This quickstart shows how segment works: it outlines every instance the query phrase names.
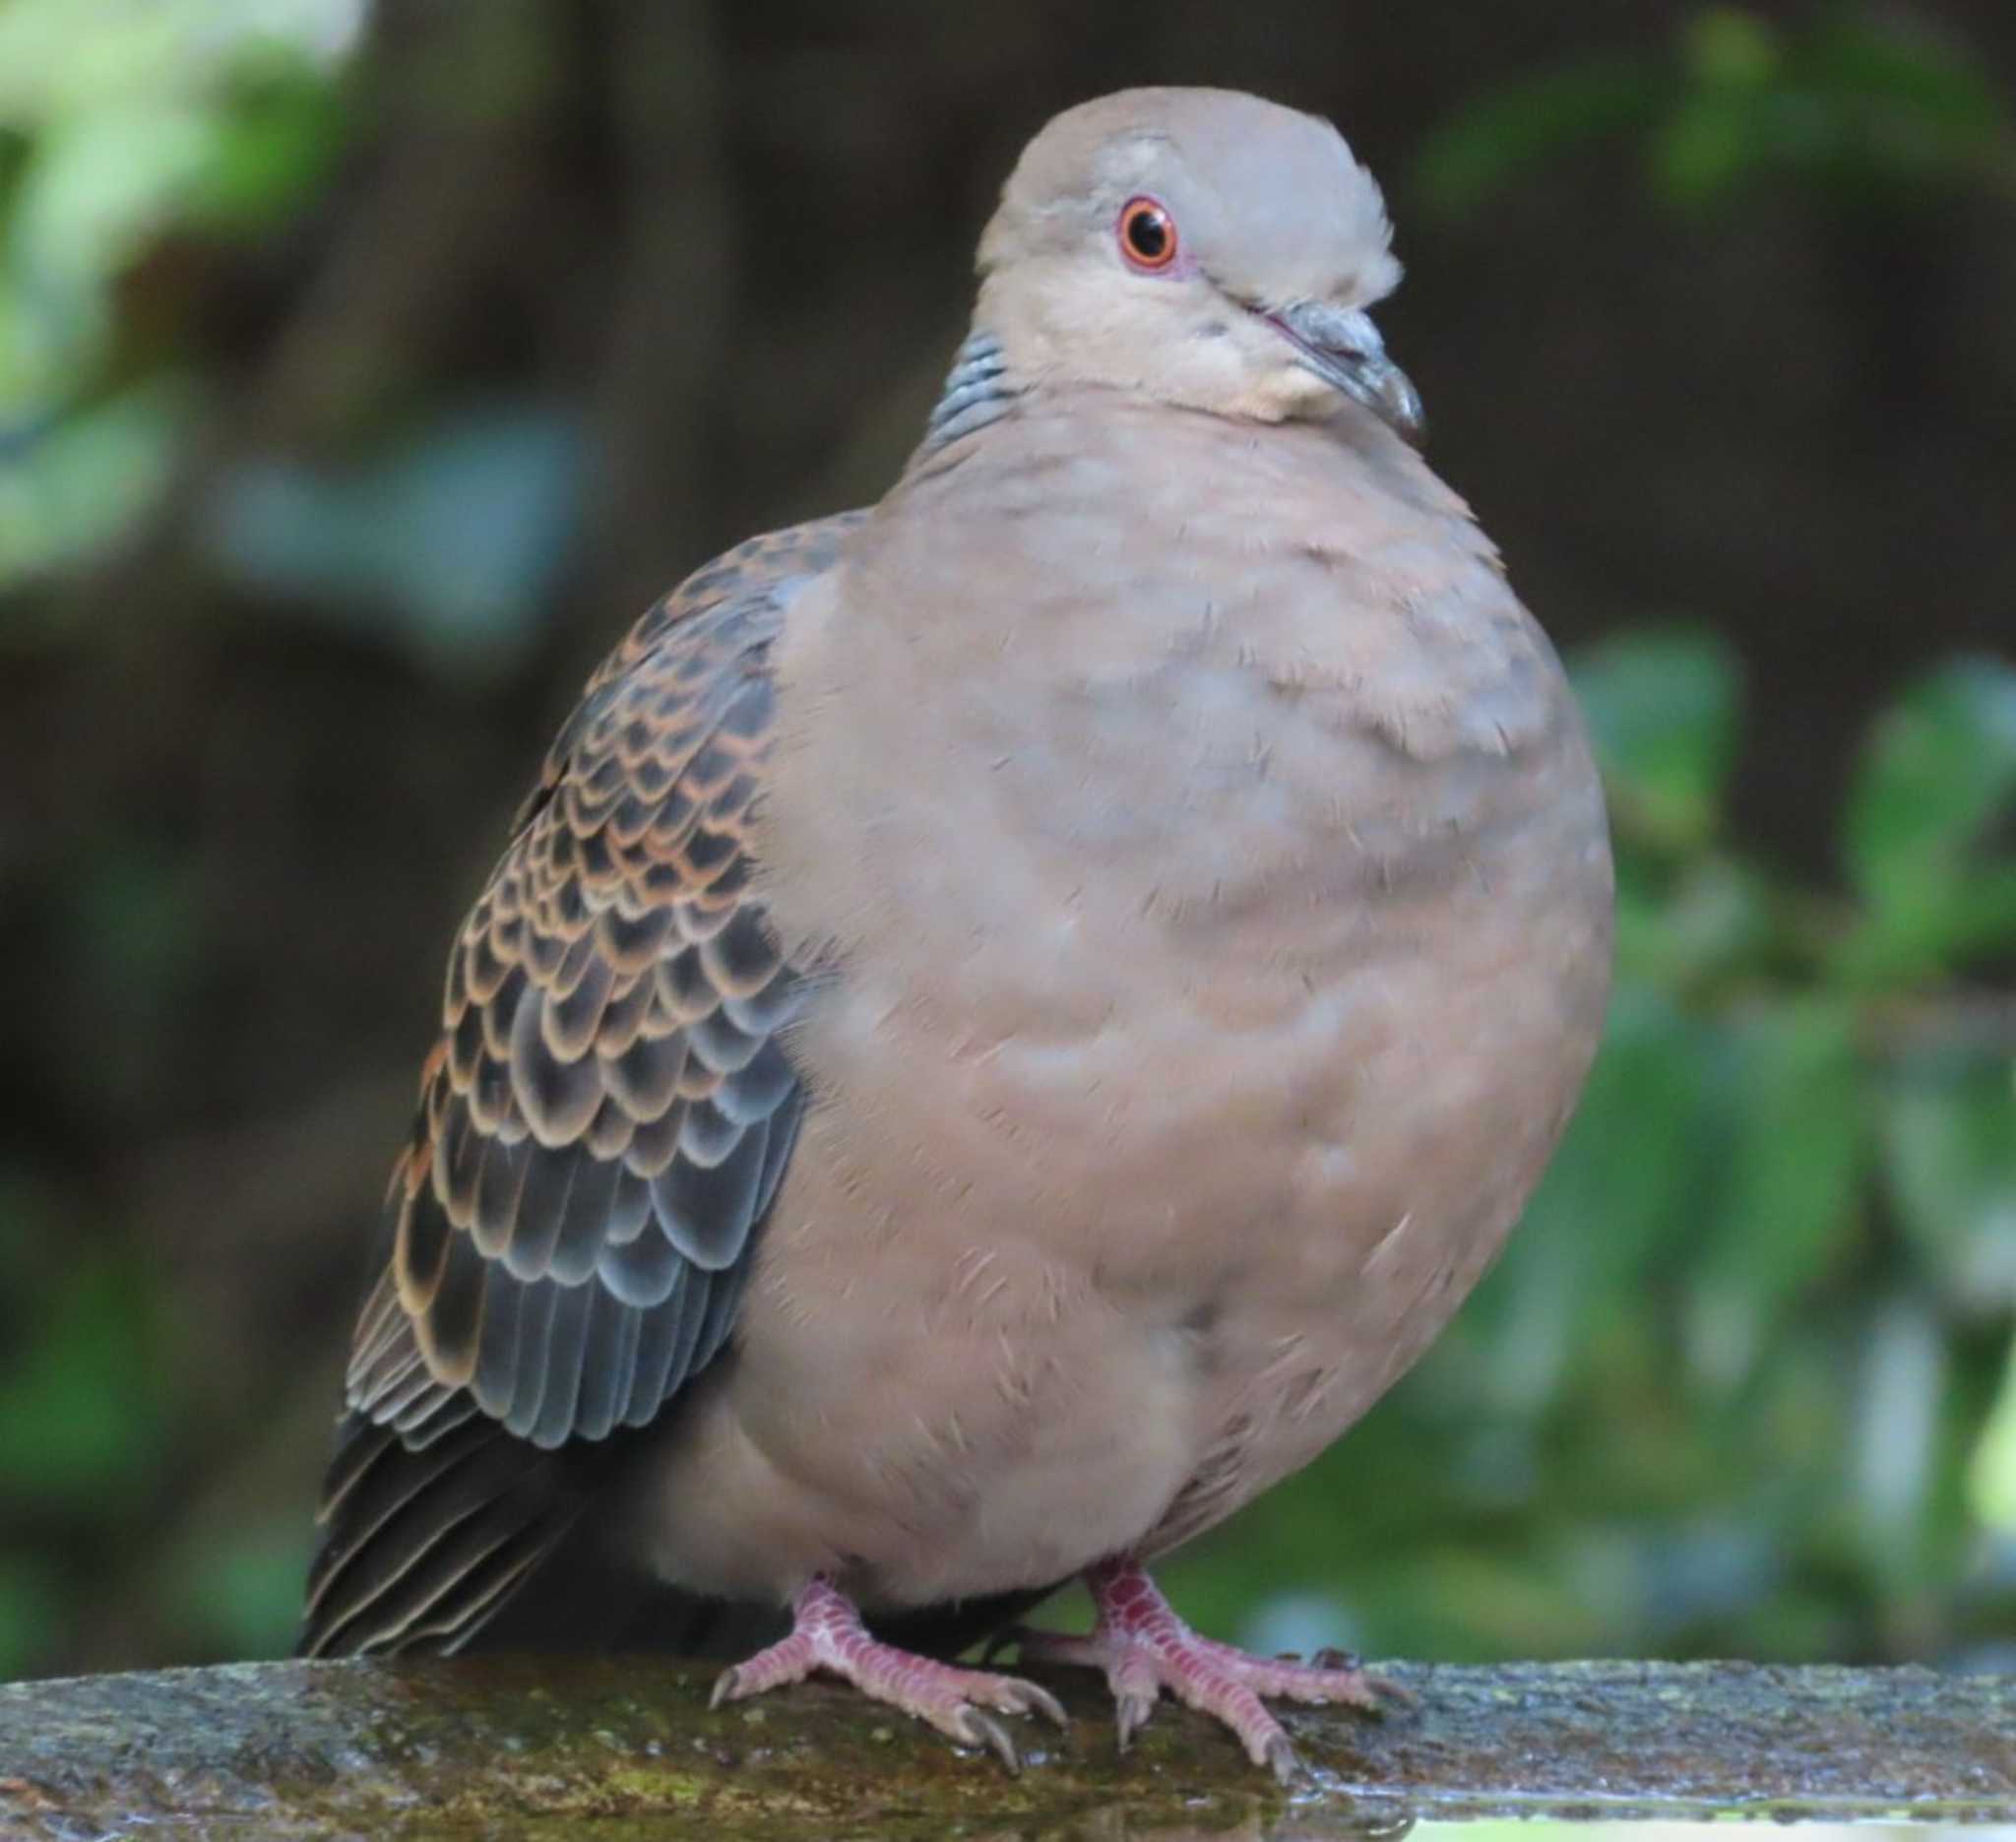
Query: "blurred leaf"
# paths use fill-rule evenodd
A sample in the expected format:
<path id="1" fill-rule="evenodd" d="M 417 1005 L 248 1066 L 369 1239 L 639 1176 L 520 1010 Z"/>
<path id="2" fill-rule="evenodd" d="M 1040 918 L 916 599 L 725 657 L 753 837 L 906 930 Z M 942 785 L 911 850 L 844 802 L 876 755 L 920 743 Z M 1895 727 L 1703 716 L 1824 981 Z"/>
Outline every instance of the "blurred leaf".
<path id="1" fill-rule="evenodd" d="M 1891 178 L 1917 180 L 1984 177 L 2005 185 L 2012 179 L 2011 108 L 2007 95 L 1981 58 L 1942 37 L 1927 22 L 1901 11 L 1877 13 L 1838 10 L 1818 23 L 1808 60 L 1813 89 L 1832 104 L 1831 115 L 1842 129 L 1837 157 Z"/>
<path id="2" fill-rule="evenodd" d="M 1877 726 L 1847 812 L 1850 868 L 1865 891 L 1878 899 L 1926 875 L 1943 876 L 1991 818 L 2006 810 L 2016 791 L 2016 667 L 1986 658 L 1942 666 L 1913 689 Z"/>
<path id="3" fill-rule="evenodd" d="M 170 478 L 174 455 L 193 425 L 200 405 L 192 389 L 176 380 L 159 380 L 77 413 L 16 443 L 0 443 L 0 589 L 87 560 L 114 541 L 156 502 Z"/>
<path id="4" fill-rule="evenodd" d="M 1768 88 L 1780 71 L 1782 56 L 1777 36 L 1753 15 L 1733 7 L 1712 7 L 1693 17 L 1682 35 L 1682 63 L 1687 81 L 1669 113 L 1652 131 L 1649 148 L 1655 193 L 1679 206 L 1700 206 L 1721 195 L 1756 165 L 1767 151 Z"/>
<path id="5" fill-rule="evenodd" d="M 348 53 L 363 23 L 367 0 L 13 0 L 0 7 L 0 123 L 31 128 L 143 98 L 211 93 L 246 63 L 283 48 L 326 63 Z"/>
<path id="6" fill-rule="evenodd" d="M 32 292 L 100 279 L 117 271 L 167 219 L 190 186 L 215 161 L 219 129 L 213 114 L 161 97 L 67 118 L 44 133 L 22 179 L 11 222 L 10 254 L 22 286 Z"/>
<path id="7" fill-rule="evenodd" d="M 1605 54 L 1587 57 L 1494 87 L 1470 99 L 1426 138 L 1416 160 L 1415 184 L 1425 206 L 1447 218 L 1459 218 L 1564 153 L 1593 144 L 1651 117 L 1666 85 L 1651 62 L 1634 54 Z"/>
<path id="8" fill-rule="evenodd" d="M 162 1396 L 149 1354 L 154 1342 L 142 1273 L 107 1262 L 88 1260 L 73 1266 L 44 1291 L 28 1343 L 0 1372 L 0 1475 L 6 1498 L 16 1502 L 124 1504 L 143 1490 L 158 1458 Z"/>
<path id="9" fill-rule="evenodd" d="M 1661 124 L 1649 142 L 1650 168 L 1656 194 L 1676 207 L 1699 208 L 1725 196 L 1758 164 L 1763 146 L 1761 113 L 1754 98 L 1712 92 L 1686 96 Z"/>
<path id="10" fill-rule="evenodd" d="M 1459 1322 L 1462 1342 L 1480 1351 L 1484 1365 L 1475 1389 L 1490 1412 L 1535 1415 L 1555 1397 L 1578 1355 L 1603 1327 L 1607 1311 L 1626 1308 L 1645 1260 L 1670 1234 L 1675 1208 L 1683 1207 L 1708 1095 L 1706 1043 L 1697 1027 L 1650 987 L 1624 983 L 1612 998 L 1608 1029 L 1581 1106 L 1496 1271 L 1485 1281 Z"/>
<path id="11" fill-rule="evenodd" d="M 1732 1389 L 1749 1377 L 1774 1319 L 1845 1245 L 1855 1228 L 1868 1146 L 1855 1011 L 1839 997 L 1814 994 L 1780 1003 L 1752 1006 L 1733 1020 L 1721 1045 L 1716 1093 L 1726 1131 L 1716 1183 L 1705 1202 L 1696 1250 L 1690 1260 L 1689 1344 L 1695 1367 L 1718 1390 Z"/>
<path id="12" fill-rule="evenodd" d="M 1582 650 L 1570 663 L 1571 675 L 1595 744 L 1619 834 L 1664 851 L 1686 854 L 1706 844 L 1718 827 L 1722 797 L 1734 757 L 1741 688 L 1740 667 L 1731 648 L 1717 636 L 1695 630 L 1628 633 Z"/>
<path id="13" fill-rule="evenodd" d="M 1681 53 L 1684 64 L 1696 79 L 1720 89 L 1757 88 L 1771 82 L 1783 64 L 1780 36 L 1762 20 L 1742 8 L 1721 5 L 1704 8 L 1688 21 L 1682 32 Z"/>
<path id="14" fill-rule="evenodd" d="M 233 228 L 262 228 L 324 181 L 342 148 L 356 131 L 355 103 L 312 67 L 292 61 L 248 83 L 219 121 L 213 156 L 189 193 L 190 215 L 204 222 Z"/>
<path id="15" fill-rule="evenodd" d="M 1924 116 L 1981 131 L 2009 119 L 2010 102 L 1982 59 L 1944 35 L 1928 19 L 1898 9 L 1876 14 L 1837 8 L 1819 21 L 1813 35 L 1813 61 L 1834 88 L 1890 100 Z"/>
<path id="16" fill-rule="evenodd" d="M 1847 965 L 1860 972 L 1913 973 L 1984 949 L 2016 950 L 2016 855 L 1987 856 L 1985 846 L 2016 822 L 2016 667 L 1986 657 L 1942 666 L 1914 687 L 1876 725 L 1850 794 L 1843 843 L 1850 876 L 1870 905 L 1866 923 L 1843 948 Z"/>
<path id="17" fill-rule="evenodd" d="M 1686 16 L 1673 51 L 1666 57 L 1579 56 L 1488 90 L 1467 103 L 1427 141 L 1418 176 L 1424 199 L 1446 215 L 1459 215 L 1531 172 L 1594 141 L 1635 131 L 1642 141 L 1653 197 L 1688 211 L 1741 200 L 1766 176 L 1792 174 L 1839 199 L 1883 199 L 1935 183 L 1981 185 L 2016 194 L 2016 143 L 2008 101 L 1983 61 L 1903 14 L 1833 8 L 1814 23 L 1781 30 L 1752 9 L 1719 4 Z"/>
<path id="18" fill-rule="evenodd" d="M 2007 1061 L 1925 1055 L 1898 1068 L 1885 1098 L 1883 1129 L 1886 1175 L 1900 1223 L 1929 1274 L 1953 1303 L 1972 1313 L 2006 1309 L 2016 1302 L 2016 1079 Z"/>
<path id="19" fill-rule="evenodd" d="M 210 157 L 209 125 L 191 110 L 156 105 L 63 121 L 38 140 L 22 174 L 0 245 L 0 425 L 30 421 L 60 407 L 89 379 L 104 355 L 111 334 L 110 281 L 170 216 L 176 199 Z"/>
<path id="20" fill-rule="evenodd" d="M 2000 1388 L 1991 1414 L 1983 1429 L 1969 1466 L 1969 1489 L 1972 1510 L 1985 1526 L 2009 1535 L 2016 1535 L 2016 1341 L 2012 1341 Z"/>
<path id="21" fill-rule="evenodd" d="M 534 405 L 515 405 L 469 413 L 438 424 L 363 469 L 337 476 L 276 461 L 246 467 L 226 480 L 207 513 L 207 540 L 219 562 L 264 589 L 309 602 L 346 621 L 383 627 L 461 668 L 504 669 L 542 619 L 578 530 L 580 444 L 562 420 Z"/>
<path id="22" fill-rule="evenodd" d="M 1616 917 L 1616 959 L 1619 973 L 1645 980 L 1670 992 L 1685 992 L 1737 963 L 1759 957 L 1771 941 L 1773 891 L 1757 869 L 1718 855 L 1706 855 L 1689 863 L 1678 877 L 1648 875 L 1625 841 L 1620 844 Z"/>
<path id="23" fill-rule="evenodd" d="M 1861 1537 L 1871 1564 L 1886 1581 L 1903 1587 L 1915 1583 L 1922 1566 L 1938 1450 L 1939 1409 L 1949 1370 L 1946 1343 L 1935 1315 L 1922 1299 L 1898 1296 L 1881 1304 L 1863 1342 L 1852 1449 Z"/>

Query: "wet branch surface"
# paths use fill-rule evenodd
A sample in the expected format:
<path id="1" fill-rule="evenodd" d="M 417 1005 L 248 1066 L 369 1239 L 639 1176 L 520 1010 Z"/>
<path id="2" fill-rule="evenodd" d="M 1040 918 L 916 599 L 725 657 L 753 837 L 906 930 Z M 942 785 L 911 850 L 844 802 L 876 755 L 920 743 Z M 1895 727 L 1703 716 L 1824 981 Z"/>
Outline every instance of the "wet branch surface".
<path id="1" fill-rule="evenodd" d="M 498 1659 L 453 1663 L 276 1663 L 0 1686 L 0 1835 L 31 1837 L 201 1835 L 538 1838 L 1042 1838 L 1315 1837 L 1431 1817 L 1799 1815 L 2016 1821 L 2016 1678 L 1840 1669 L 1599 1662 L 1486 1667 L 1378 1666 L 1420 1695 L 1420 1709 L 1373 1719 L 1348 1710 L 1290 1710 L 1285 1718 L 1311 1771 L 1304 1786 L 1283 1794 L 1210 1722 L 1166 1702 L 1129 1754 L 1116 1756 L 1103 1692 L 1080 1672 L 1049 1674 L 1073 1714 L 1070 1734 L 1023 1729 L 1027 1760 L 1019 1777 L 838 1687 L 818 1683 L 714 1712 L 706 1704 L 712 1667 L 636 1658 L 607 1661 Z"/>

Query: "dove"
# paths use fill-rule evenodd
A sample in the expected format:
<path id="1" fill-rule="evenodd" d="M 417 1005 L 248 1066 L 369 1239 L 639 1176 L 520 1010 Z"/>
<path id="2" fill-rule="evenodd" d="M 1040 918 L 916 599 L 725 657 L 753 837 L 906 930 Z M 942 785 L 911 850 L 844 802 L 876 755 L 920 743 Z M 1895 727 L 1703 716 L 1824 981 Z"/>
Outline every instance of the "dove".
<path id="1" fill-rule="evenodd" d="M 351 1352 L 302 1631 L 310 1655 L 640 1644 L 729 1657 L 718 1702 L 825 1674 L 1015 1764 L 1007 1714 L 1062 1715 L 1046 1687 L 953 1659 L 983 1635 L 1106 1676 L 1124 1743 L 1166 1692 L 1222 1720 L 1257 1765 L 1295 1768 L 1274 1700 L 1375 1705 L 1381 1685 L 1350 1662 L 1258 1660 L 1188 1627 L 1150 1567 L 1325 1451 L 1419 1358 L 1501 1248 L 1570 1116 L 1601 1034 L 1610 966 L 1612 881 L 1602 789 L 1562 668 L 1466 506 L 1421 458 L 1421 403 L 1370 317 L 1399 277 L 1380 190 L 1324 120 L 1225 90 L 1143 88 L 1067 109 L 1022 154 L 979 243 L 974 320 L 908 466 L 878 504 L 749 540 L 693 574 L 642 619 L 589 683 L 451 950 L 440 1024 Z M 1090 1633 L 1036 1632 L 1019 1620 L 1074 1578 L 1092 1591 Z"/>

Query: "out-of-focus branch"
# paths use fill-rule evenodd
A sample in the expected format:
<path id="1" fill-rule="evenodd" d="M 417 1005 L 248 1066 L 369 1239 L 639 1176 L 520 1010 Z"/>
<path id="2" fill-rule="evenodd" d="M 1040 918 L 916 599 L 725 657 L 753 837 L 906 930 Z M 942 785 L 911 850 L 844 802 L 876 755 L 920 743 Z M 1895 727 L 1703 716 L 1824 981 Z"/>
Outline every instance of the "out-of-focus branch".
<path id="1" fill-rule="evenodd" d="M 609 605 L 626 613 L 645 605 L 695 561 L 712 525 L 715 411 L 723 396 L 728 321 L 737 282 L 736 216 L 722 118 L 726 84 L 717 52 L 714 8 L 626 0 L 611 9 L 608 83 L 621 151 L 623 221 L 612 320 L 593 404 L 598 441 L 595 588 Z"/>

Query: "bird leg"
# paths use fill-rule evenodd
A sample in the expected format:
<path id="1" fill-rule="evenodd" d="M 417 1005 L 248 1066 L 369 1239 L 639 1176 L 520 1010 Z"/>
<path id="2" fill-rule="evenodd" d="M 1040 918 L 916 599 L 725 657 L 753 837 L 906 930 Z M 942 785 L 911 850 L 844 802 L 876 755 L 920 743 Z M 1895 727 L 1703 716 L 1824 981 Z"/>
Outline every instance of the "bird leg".
<path id="1" fill-rule="evenodd" d="M 1143 1567 L 1131 1558 L 1116 1558 L 1099 1563 L 1084 1575 L 1096 1607 L 1095 1630 L 1084 1636 L 1020 1627 L 1002 1639 L 1018 1643 L 1021 1661 L 1077 1664 L 1102 1669 L 1115 1698 L 1119 1743 L 1123 1749 L 1147 1719 L 1163 1689 L 1230 1726 L 1254 1763 L 1269 1766 L 1286 1782 L 1299 1765 L 1285 1730 L 1262 1702 L 1263 1695 L 1316 1704 L 1337 1702 L 1374 1710 L 1382 1691 L 1410 1699 L 1399 1686 L 1361 1672 L 1353 1661 L 1322 1652 L 1314 1664 L 1260 1658 L 1194 1633 L 1174 1612 Z"/>
<path id="2" fill-rule="evenodd" d="M 711 1695 L 712 1707 L 800 1681 L 820 1668 L 843 1678 L 867 1696 L 925 1721 L 961 1745 L 991 1747 L 1011 1772 L 1019 1770 L 1019 1759 L 1007 1730 L 982 1709 L 1011 1713 L 1039 1712 L 1064 1728 L 1067 1716 L 1054 1697 L 1039 1685 L 1007 1676 L 947 1665 L 880 1642 L 870 1634 L 854 1605 L 825 1578 L 817 1575 L 792 1597 L 793 1628 L 788 1636 L 722 1674 Z"/>

